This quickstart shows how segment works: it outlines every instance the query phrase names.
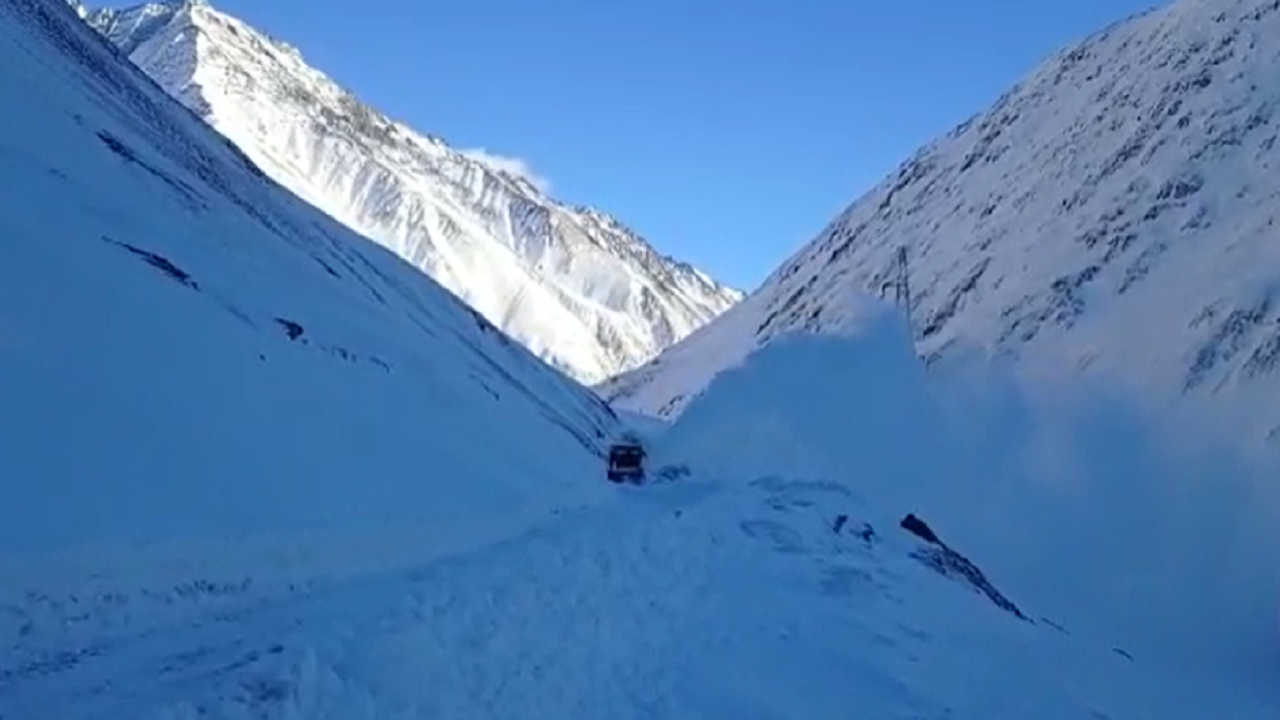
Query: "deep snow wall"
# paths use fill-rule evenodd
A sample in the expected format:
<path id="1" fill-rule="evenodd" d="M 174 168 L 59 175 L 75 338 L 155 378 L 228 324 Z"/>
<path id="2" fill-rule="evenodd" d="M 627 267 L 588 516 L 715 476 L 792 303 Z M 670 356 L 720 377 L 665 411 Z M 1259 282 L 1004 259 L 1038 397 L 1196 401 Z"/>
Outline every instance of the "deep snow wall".
<path id="1" fill-rule="evenodd" d="M 654 452 L 657 464 L 688 465 L 695 473 L 729 482 L 770 475 L 836 479 L 896 518 L 914 511 L 978 561 L 1028 612 L 1152 658 L 1190 667 L 1231 662 L 1237 671 L 1266 674 L 1277 672 L 1277 600 L 1280 596 L 1280 540 L 1275 458 L 1242 455 L 1220 438 L 1194 437 L 1154 416 L 1140 414 L 1122 393 L 1085 380 L 1032 384 L 1003 365 L 960 355 L 926 371 L 913 354 L 903 322 L 888 311 L 870 315 L 858 330 L 844 336 L 794 335 L 757 351 L 742 367 L 722 373 L 673 425 Z"/>

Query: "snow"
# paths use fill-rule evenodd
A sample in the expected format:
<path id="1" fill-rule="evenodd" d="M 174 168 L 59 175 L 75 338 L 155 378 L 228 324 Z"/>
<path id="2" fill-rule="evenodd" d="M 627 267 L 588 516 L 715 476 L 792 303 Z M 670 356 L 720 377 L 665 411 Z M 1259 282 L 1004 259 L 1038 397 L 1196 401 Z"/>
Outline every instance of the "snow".
<path id="1" fill-rule="evenodd" d="M 765 342 L 756 335 L 760 309 L 766 296 L 755 292 L 722 316 L 698 329 L 685 340 L 676 344 L 642 367 L 614 377 L 595 388 L 620 412 L 648 416 L 658 421 L 674 418 L 697 397 L 720 372 L 737 367 Z M 881 311 L 881 306 L 860 293 L 850 291 L 840 300 L 838 312 L 847 320 L 840 326 L 827 331 L 842 336 L 859 332 L 866 321 Z"/>
<path id="2" fill-rule="evenodd" d="M 422 568 L 325 588 L 298 602 L 268 605 L 237 616 L 234 624 L 213 622 L 123 642 L 59 680 L 60 694 L 44 697 L 44 717 L 75 717 L 97 682 L 150 671 L 152 680 L 132 693 L 111 693 L 95 707 L 99 716 L 377 718 L 440 717 L 828 717 L 855 709 L 874 717 L 983 717 L 1005 713 L 1046 718 L 1103 717 L 1270 717 L 1275 709 L 1209 683 L 1161 685 L 1167 678 L 1106 648 L 1014 619 L 907 557 L 913 542 L 889 533 L 871 546 L 829 530 L 832 511 L 859 512 L 862 506 L 836 490 L 806 483 L 761 483 L 730 493 L 715 485 L 657 487 L 584 512 L 570 512 L 517 538 Z"/>
<path id="3" fill-rule="evenodd" d="M 547 367 L 403 261 L 333 223 L 257 173 L 239 153 L 145 79 L 59 1 L 15 0 L 0 5 L 0 98 L 19 111 L 0 114 L 0 246 L 0 718 L 510 718 L 799 717 L 1276 718 L 1278 529 L 1265 466 L 1235 466 L 1204 447 L 1169 448 L 1164 426 L 1081 384 L 1025 387 L 999 367 L 954 357 L 924 372 L 894 311 L 850 296 L 859 318 L 842 337 L 790 335 L 738 358 L 671 426 L 610 411 L 586 390 Z M 654 484 L 636 488 L 604 482 L 601 451 L 610 436 L 636 430 L 653 446 Z M 918 513 L 1028 619 L 1002 609 L 955 565 L 936 567 L 940 550 L 898 527 L 906 512 Z"/>
<path id="4" fill-rule="evenodd" d="M 695 400 L 663 437 L 661 453 L 679 457 L 699 476 L 734 477 L 765 475 L 826 478 L 854 470 L 871 477 L 903 476 L 934 477 L 951 462 L 927 444 L 934 440 L 925 429 L 938 425 L 922 402 L 921 391 L 926 387 L 924 369 L 912 359 L 901 320 L 887 309 L 869 313 L 859 331 L 842 337 L 820 336 L 787 338 L 749 355 L 739 366 L 714 378 L 706 396 Z M 736 448 L 734 453 L 721 452 L 725 447 Z"/>
<path id="5" fill-rule="evenodd" d="M 1166 657 L 1081 629 L 1071 614 L 1019 620 L 954 578 L 942 577 L 915 557 L 923 545 L 896 527 L 902 509 L 884 487 L 902 476 L 844 475 L 833 461 L 826 477 L 812 476 L 759 446 L 750 463 L 721 464 L 756 417 L 779 428 L 837 409 L 876 437 L 852 433 L 833 449 L 838 431 L 812 440 L 808 449 L 834 458 L 843 452 L 863 453 L 879 440 L 906 446 L 897 423 L 922 409 L 882 401 L 921 393 L 911 358 L 898 346 L 905 334 L 884 316 L 853 339 L 803 338 L 775 344 L 722 378 L 666 432 L 652 437 L 664 459 L 698 468 L 696 476 L 640 488 L 624 488 L 559 508 L 517 534 L 438 557 L 421 554 L 414 565 L 311 586 L 291 599 L 239 604 L 152 632 L 122 634 L 53 669 L 23 665 L 9 681 L 8 710 L 17 717 L 311 718 L 510 717 L 829 717 L 855 711 L 874 717 L 1027 717 L 1270 718 L 1280 709 L 1280 697 L 1271 686 L 1168 665 Z M 854 395 L 878 387 L 862 407 L 835 403 L 809 372 L 851 361 L 886 371 L 896 380 L 855 383 Z M 990 574 L 1028 612 L 1042 609 L 1032 598 L 1038 575 Z M 967 553 L 970 543 L 939 507 L 928 507 L 945 538 Z M 1255 670 L 1274 679 L 1275 657 Z M 990 573 L 991 557 L 968 553 Z M 841 532 L 832 530 L 840 515 L 850 518 Z M 792 400 L 778 408 L 780 391 Z"/>
<path id="6" fill-rule="evenodd" d="M 572 209 L 557 201 L 492 156 L 453 148 L 381 115 L 308 64 L 296 50 L 205 4 L 169 3 L 93 13 L 89 21 L 173 95 L 237 145 L 272 178 L 345 225 L 387 247 L 441 283 L 537 355 L 584 383 L 595 383 L 647 359 L 730 307 L 742 294 L 677 261 L 659 255 L 642 238 L 604 213 Z"/>
<path id="7" fill-rule="evenodd" d="M 860 319 L 842 314 L 850 292 L 890 296 L 899 248 L 907 248 L 917 351 L 930 361 L 959 350 L 1015 359 L 1019 371 L 1050 380 L 1080 375 L 1122 385 L 1151 412 L 1180 415 L 1190 424 L 1232 434 L 1242 447 L 1280 442 L 1279 372 L 1276 221 L 1277 163 L 1276 73 L 1280 71 L 1280 13 L 1269 0 L 1184 0 L 1111 26 L 1045 60 L 986 110 L 919 150 L 882 183 L 855 201 L 810 242 L 780 266 L 750 297 L 715 322 L 738 329 L 728 349 L 714 324 L 600 389 L 621 408 L 673 418 L 719 372 L 756 347 L 791 332 L 837 332 Z"/>
<path id="8" fill-rule="evenodd" d="M 62 4 L 26 0 L 0 6 L 0 96 L 21 109 L 0 118 L 0 196 L 0 245 L 0 578 L 0 676 L 227 607 L 245 607 L 307 587 L 418 562 L 516 533 L 568 501 L 602 492 L 582 478 L 596 471 L 607 438 L 621 429 L 614 415 L 590 392 L 538 361 L 451 295 L 389 252 L 353 234 L 266 180 L 246 159 L 121 58 Z"/>
<path id="9" fill-rule="evenodd" d="M 991 366 L 979 355 L 928 370 L 916 359 L 900 314 L 866 312 L 861 327 L 844 335 L 785 335 L 752 354 L 741 366 L 720 374 L 671 426 L 653 453 L 659 465 L 684 467 L 693 477 L 730 481 L 760 477 L 802 478 L 834 482 L 881 508 L 920 514 L 1001 578 L 1001 587 L 1079 634 L 1115 644 L 1179 671 L 1274 678 L 1280 653 L 1280 492 L 1273 481 L 1280 462 L 1275 456 L 1241 458 L 1233 446 L 1193 436 L 1121 400 L 1105 386 L 1082 378 L 1051 388 L 1021 382 L 1009 367 Z"/>

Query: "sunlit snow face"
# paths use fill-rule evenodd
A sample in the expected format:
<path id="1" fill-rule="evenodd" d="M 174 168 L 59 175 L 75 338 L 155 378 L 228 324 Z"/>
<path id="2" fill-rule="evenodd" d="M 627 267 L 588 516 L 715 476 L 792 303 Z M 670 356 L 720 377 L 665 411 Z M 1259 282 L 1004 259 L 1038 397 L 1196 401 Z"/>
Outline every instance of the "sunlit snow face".
<path id="1" fill-rule="evenodd" d="M 737 302 L 741 294 L 660 253 L 617 220 L 598 211 L 567 206 L 547 195 L 547 187 L 518 161 L 481 150 L 459 150 L 383 115 L 309 65 L 296 49 L 210 7 L 191 12 L 176 4 L 135 11 L 101 11 L 94 24 L 159 84 L 234 143 L 272 179 L 357 232 L 386 247 L 452 291 L 511 338 L 583 384 L 595 384 L 644 361 L 699 328 Z"/>

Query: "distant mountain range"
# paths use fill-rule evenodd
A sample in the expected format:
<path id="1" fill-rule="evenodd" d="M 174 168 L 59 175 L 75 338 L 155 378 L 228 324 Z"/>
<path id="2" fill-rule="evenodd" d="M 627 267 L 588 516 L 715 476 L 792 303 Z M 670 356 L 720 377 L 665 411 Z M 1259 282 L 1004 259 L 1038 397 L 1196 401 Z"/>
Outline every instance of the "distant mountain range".
<path id="1" fill-rule="evenodd" d="M 528 179 L 474 153 L 461 151 L 383 115 L 306 63 L 299 51 L 198 0 L 187 0 L 118 10 L 77 7 L 82 17 L 114 43 L 163 88 L 232 141 L 272 178 L 346 225 L 396 252 L 445 286 L 541 358 L 584 383 L 596 383 L 644 361 L 729 308 L 743 296 L 687 264 L 662 255 L 612 216 L 591 208 L 567 206 L 550 197 Z"/>

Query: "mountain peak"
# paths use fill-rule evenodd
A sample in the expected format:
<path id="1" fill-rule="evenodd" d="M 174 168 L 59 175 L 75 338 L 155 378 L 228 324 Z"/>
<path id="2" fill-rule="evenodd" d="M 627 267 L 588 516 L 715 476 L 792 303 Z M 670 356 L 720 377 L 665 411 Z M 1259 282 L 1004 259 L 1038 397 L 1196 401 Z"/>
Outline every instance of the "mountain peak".
<path id="1" fill-rule="evenodd" d="M 686 264 L 664 256 L 614 218 L 595 209 L 583 214 L 551 197 L 528 178 L 478 154 L 460 150 L 384 115 L 307 63 L 296 49 L 200 2 L 181 2 L 92 12 L 86 19 L 164 88 L 239 147 L 272 178 L 349 227 L 396 252 L 466 301 L 486 318 L 547 361 L 586 383 L 595 383 L 646 360 L 732 306 L 742 295 Z"/>

